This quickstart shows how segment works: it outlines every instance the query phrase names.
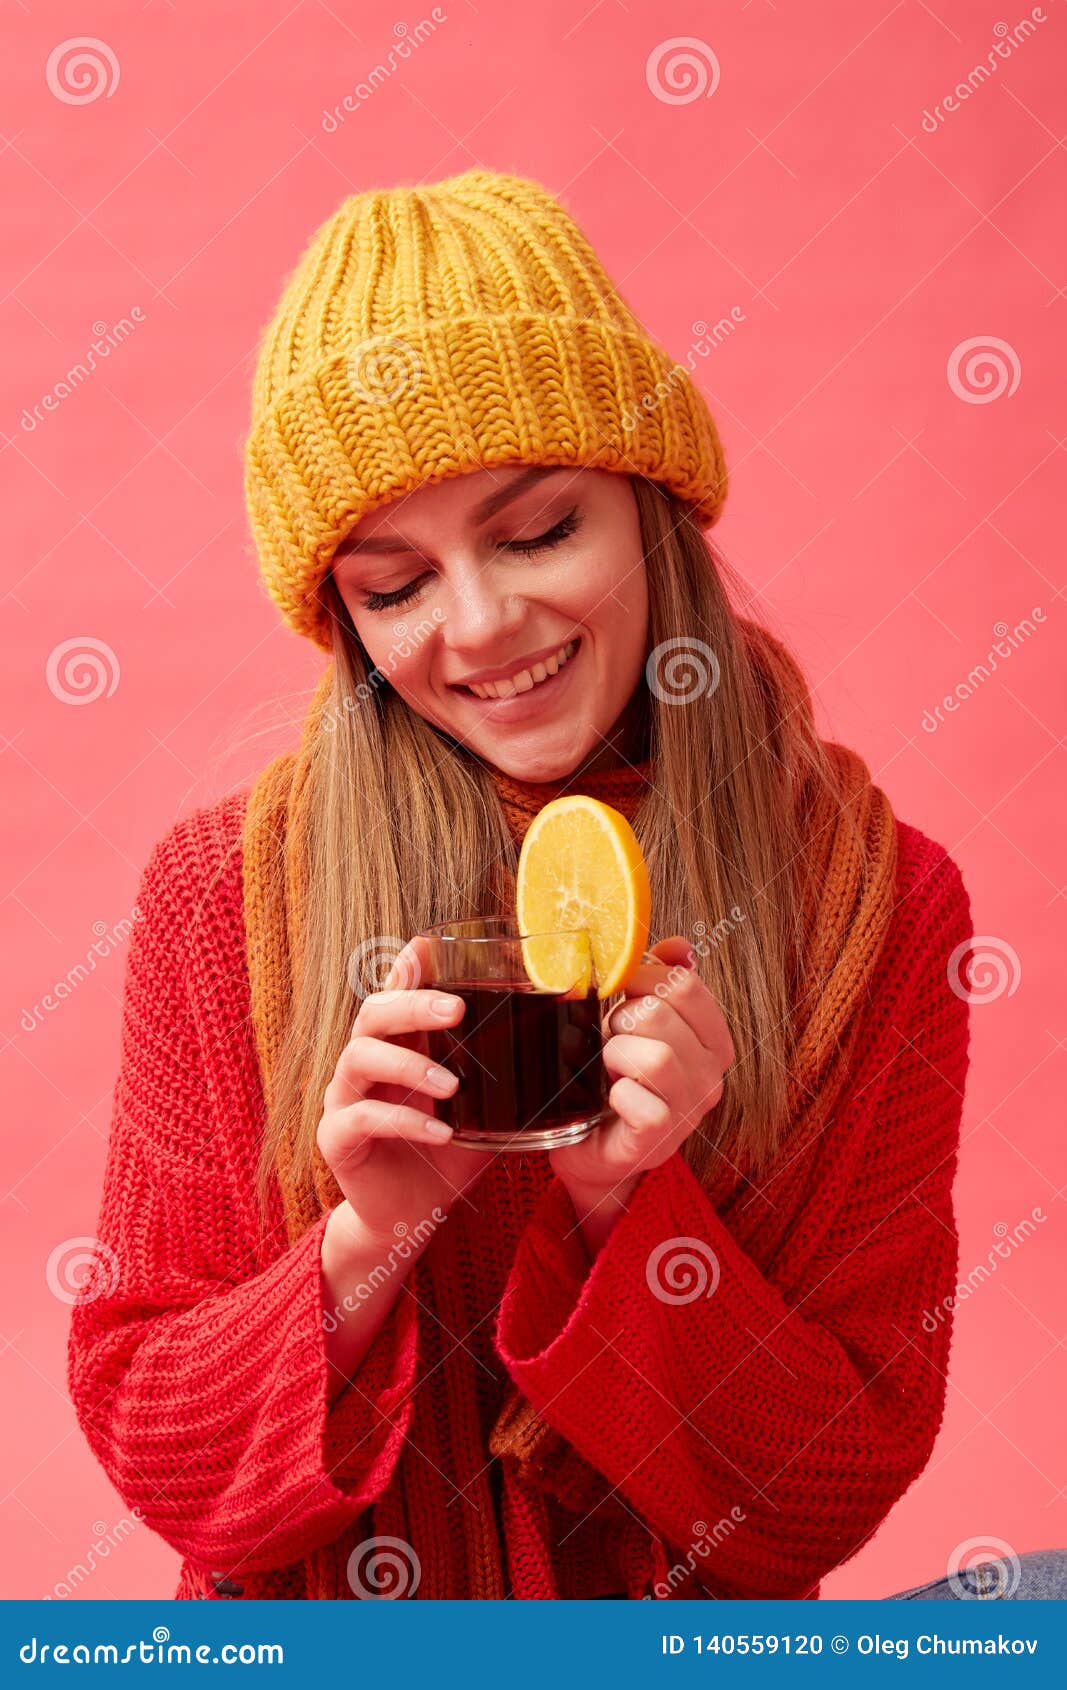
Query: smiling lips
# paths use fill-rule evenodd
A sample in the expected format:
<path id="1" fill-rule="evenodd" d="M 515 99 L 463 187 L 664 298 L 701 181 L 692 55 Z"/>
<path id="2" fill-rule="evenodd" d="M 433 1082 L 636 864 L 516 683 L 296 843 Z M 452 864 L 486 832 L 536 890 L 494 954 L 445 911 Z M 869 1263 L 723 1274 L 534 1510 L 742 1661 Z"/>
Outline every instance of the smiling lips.
<path id="1" fill-rule="evenodd" d="M 577 647 L 578 640 L 571 640 L 550 657 L 503 680 L 473 684 L 467 690 L 480 699 L 506 698 L 529 691 L 555 674 L 570 659 Z"/>

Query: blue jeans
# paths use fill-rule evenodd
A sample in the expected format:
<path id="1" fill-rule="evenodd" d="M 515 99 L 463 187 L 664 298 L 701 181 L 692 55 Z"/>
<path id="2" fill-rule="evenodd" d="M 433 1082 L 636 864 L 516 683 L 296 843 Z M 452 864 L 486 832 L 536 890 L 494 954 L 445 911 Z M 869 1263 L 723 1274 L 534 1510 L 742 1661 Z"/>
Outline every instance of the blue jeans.
<path id="1" fill-rule="evenodd" d="M 1045 1549 L 1025 1553 L 1015 1557 L 1007 1556 L 977 1563 L 943 1579 L 896 1593 L 889 1600 L 945 1600 L 962 1599 L 1061 1600 L 1067 1598 L 1067 1549 Z"/>

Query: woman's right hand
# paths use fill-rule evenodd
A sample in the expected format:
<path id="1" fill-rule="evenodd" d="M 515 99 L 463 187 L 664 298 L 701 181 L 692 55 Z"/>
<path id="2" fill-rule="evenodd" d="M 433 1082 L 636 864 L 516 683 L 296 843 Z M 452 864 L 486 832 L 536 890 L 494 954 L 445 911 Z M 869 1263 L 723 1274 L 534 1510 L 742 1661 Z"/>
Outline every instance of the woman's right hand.
<path id="1" fill-rule="evenodd" d="M 416 936 L 399 952 L 381 989 L 365 997 L 324 1096 L 324 1106 L 317 1132 L 318 1145 L 358 1223 L 358 1231 L 367 1242 L 394 1243 L 399 1223 L 410 1229 L 431 1218 L 435 1208 L 448 1212 L 491 1159 L 493 1154 L 449 1144 L 450 1131 L 441 1121 L 431 1130 L 435 1099 L 455 1094 L 457 1080 L 436 1087 L 430 1074 L 427 1029 L 456 1026 L 464 1014 L 464 1002 L 445 988 L 424 988 L 417 984 L 429 972 L 427 940 Z M 443 1014 L 434 1004 L 448 997 L 452 1006 Z"/>

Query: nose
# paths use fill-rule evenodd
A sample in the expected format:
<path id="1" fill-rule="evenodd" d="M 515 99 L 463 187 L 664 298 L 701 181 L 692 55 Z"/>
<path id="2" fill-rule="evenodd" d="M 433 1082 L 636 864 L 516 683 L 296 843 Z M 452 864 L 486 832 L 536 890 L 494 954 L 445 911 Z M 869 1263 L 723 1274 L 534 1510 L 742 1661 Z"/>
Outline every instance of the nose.
<path id="1" fill-rule="evenodd" d="M 491 567 L 472 567 L 453 572 L 451 588 L 444 601 L 445 613 L 442 625 L 442 641 L 446 647 L 455 652 L 463 665 L 473 667 L 476 662 L 491 662 L 493 653 L 514 644 L 516 632 L 526 619 L 526 606 L 521 597 L 509 591 Z"/>

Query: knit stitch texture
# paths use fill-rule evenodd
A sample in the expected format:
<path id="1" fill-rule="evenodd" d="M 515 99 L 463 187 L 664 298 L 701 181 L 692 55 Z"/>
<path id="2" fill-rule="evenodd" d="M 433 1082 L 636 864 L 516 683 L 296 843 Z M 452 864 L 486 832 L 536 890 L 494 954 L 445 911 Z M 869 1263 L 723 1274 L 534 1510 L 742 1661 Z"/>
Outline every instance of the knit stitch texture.
<path id="1" fill-rule="evenodd" d="M 705 1191 L 679 1154 L 646 1175 L 592 1262 L 567 1193 L 542 1153 L 499 1156 L 418 1258 L 350 1386 L 329 1405 L 319 1256 L 326 1215 L 290 1246 L 278 1198 L 266 1240 L 259 1237 L 253 1185 L 264 1109 L 250 1016 L 242 908 L 243 789 L 182 819 L 154 847 L 143 873 L 127 965 L 119 1072 L 97 1235 L 121 1270 L 89 1283 L 72 1313 L 68 1383 L 82 1429 L 117 1491 L 183 1558 L 176 1596 L 304 1597 L 306 1557 L 325 1549 L 336 1558 L 339 1589 L 359 1595 L 359 1546 L 388 1537 L 411 1547 L 415 1597 L 578 1598 L 625 1590 L 632 1597 L 817 1598 L 822 1577 L 858 1551 L 925 1467 L 942 1420 L 952 1317 L 922 1322 L 954 1289 L 958 1262 L 952 1192 L 968 1053 L 967 1005 L 948 985 L 947 958 L 971 933 L 968 897 L 954 860 L 915 828 L 899 823 L 896 906 L 867 998 L 848 1083 L 827 1124 L 808 1142 L 791 1142 L 761 1183 Z M 652 1252 L 679 1239 L 714 1254 L 714 1291 L 683 1300 L 653 1288 Z M 522 1461 L 486 1446 L 513 1384 L 556 1435 Z M 517 839 L 546 793 L 500 777 L 499 792 Z M 640 788 L 625 776 L 590 776 L 582 789 L 631 812 Z"/>
<path id="2" fill-rule="evenodd" d="M 709 529 L 718 519 L 728 490 L 723 450 L 706 399 L 686 369 L 644 327 L 610 278 L 580 225 L 561 202 L 535 180 L 475 167 L 443 180 L 349 195 L 313 234 L 287 279 L 277 310 L 261 336 L 253 388 L 252 423 L 245 445 L 245 502 L 266 590 L 290 626 L 331 651 L 331 623 L 317 592 L 339 541 L 364 514 L 424 485 L 464 473 L 527 463 L 581 466 L 649 478 L 691 503 L 695 520 Z"/>

